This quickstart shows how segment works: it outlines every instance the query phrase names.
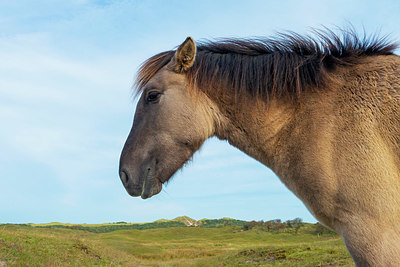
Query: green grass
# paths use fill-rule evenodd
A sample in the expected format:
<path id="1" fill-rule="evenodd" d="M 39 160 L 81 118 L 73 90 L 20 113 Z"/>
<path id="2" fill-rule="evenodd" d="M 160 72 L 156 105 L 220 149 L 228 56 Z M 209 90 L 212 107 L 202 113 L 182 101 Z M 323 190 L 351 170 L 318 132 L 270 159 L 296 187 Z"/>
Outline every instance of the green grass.
<path id="1" fill-rule="evenodd" d="M 137 230 L 121 230 L 104 233 L 95 233 L 87 231 L 56 228 L 40 228 L 28 226 L 8 225 L 0 225 L 0 267 L 5 264 L 12 266 L 134 266 L 280 266 L 354 266 L 352 261 L 340 237 L 336 235 L 317 235 L 313 233 L 315 226 L 306 224 L 297 234 L 292 232 L 284 233 L 276 233 L 263 231 L 257 228 L 244 232 L 240 226 L 232 226 L 216 228 L 186 227 L 175 227 L 159 229 Z"/>
<path id="2" fill-rule="evenodd" d="M 139 230 L 154 229 L 175 227 L 196 226 L 210 228 L 221 227 L 231 225 L 236 225 L 241 226 L 245 225 L 246 221 L 231 219 L 232 218 L 212 219 L 205 219 L 198 221 L 186 216 L 181 216 L 171 220 L 161 219 L 154 222 L 146 223 L 133 223 L 119 222 L 115 223 L 93 224 L 78 224 L 60 223 L 56 222 L 41 224 L 26 224 L 26 226 L 41 228 L 63 228 L 75 230 L 83 230 L 96 233 L 105 233 L 120 230 L 126 230 L 135 229 Z"/>

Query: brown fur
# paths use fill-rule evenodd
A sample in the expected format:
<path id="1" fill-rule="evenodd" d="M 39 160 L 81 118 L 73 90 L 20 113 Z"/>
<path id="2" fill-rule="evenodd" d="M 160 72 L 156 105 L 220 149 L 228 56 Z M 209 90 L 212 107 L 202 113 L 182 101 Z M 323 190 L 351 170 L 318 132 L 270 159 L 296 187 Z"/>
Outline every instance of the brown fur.
<path id="1" fill-rule="evenodd" d="M 321 43 L 293 34 L 280 41 L 264 40 L 260 41 L 234 40 L 204 44 L 197 47 L 188 39 L 180 47 L 183 52 L 179 55 L 172 51 L 162 53 L 148 60 L 139 71 L 138 84 L 142 95 L 138 104 L 133 127 L 121 156 L 120 169 L 121 179 L 130 195 L 146 198 L 158 193 L 162 185 L 187 161 L 206 139 L 212 136 L 225 140 L 272 169 L 287 187 L 299 197 L 318 220 L 339 233 L 343 238 L 357 266 L 400 266 L 400 258 L 400 57 L 391 54 L 396 46 L 378 38 L 361 40 L 353 33 L 343 35 L 341 39 L 330 32 L 330 38 L 320 34 Z M 243 101 L 247 99 L 260 99 L 263 101 Z M 196 95 L 190 94 L 195 87 Z M 156 93 L 156 100 L 150 97 Z"/>

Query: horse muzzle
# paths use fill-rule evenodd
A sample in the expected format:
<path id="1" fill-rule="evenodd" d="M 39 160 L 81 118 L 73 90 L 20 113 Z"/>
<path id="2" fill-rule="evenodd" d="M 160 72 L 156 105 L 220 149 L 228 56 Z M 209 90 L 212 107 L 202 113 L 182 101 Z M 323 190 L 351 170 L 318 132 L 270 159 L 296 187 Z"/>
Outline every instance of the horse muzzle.
<path id="1" fill-rule="evenodd" d="M 146 199 L 151 197 L 157 194 L 161 191 L 162 187 L 162 183 L 157 179 L 155 177 L 154 173 L 154 169 L 150 167 L 142 169 L 137 177 L 133 177 L 134 175 L 126 169 L 122 168 L 119 173 L 122 182 L 128 194 L 134 197 L 141 196 L 142 199 Z"/>

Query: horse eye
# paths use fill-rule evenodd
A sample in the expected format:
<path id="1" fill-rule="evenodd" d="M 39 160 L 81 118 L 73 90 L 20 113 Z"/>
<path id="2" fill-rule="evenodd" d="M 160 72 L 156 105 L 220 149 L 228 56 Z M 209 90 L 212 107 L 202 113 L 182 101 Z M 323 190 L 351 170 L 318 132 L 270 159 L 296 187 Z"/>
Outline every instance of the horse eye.
<path id="1" fill-rule="evenodd" d="M 152 91 L 153 92 L 149 92 L 146 98 L 146 101 L 149 102 L 154 102 L 158 100 L 160 98 L 161 94 L 160 92 Z"/>

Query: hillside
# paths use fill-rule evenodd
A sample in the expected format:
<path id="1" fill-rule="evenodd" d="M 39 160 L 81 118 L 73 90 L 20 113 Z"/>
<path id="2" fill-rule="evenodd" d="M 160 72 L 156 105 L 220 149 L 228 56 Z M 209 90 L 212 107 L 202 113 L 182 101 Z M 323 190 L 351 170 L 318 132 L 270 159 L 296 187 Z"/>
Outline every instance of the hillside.
<path id="1" fill-rule="evenodd" d="M 312 224 L 304 224 L 299 230 L 297 234 L 291 229 L 282 229 L 275 231 L 266 231 L 262 223 L 255 224 L 246 231 L 243 226 L 207 227 L 197 227 L 189 226 L 139 230 L 135 229 L 106 232 L 101 233 L 63 228 L 15 225 L 0 225 L 0 266 L 91 266 L 95 265 L 106 266 L 114 265 L 123 266 L 185 266 L 189 265 L 204 266 L 236 266 L 241 265 L 260 266 L 290 265 L 305 266 L 325 266 L 329 265 L 344 266 L 354 266 L 350 257 L 340 237 L 333 233 L 318 232 L 318 225 Z M 102 225 L 91 226 L 85 225 L 89 228 L 102 227 Z M 156 224 L 165 223 L 170 221 L 155 221 Z M 188 218 L 181 218 L 173 221 L 178 222 Z M 232 220 L 226 218 L 218 220 Z M 103 226 L 109 227 L 110 223 Z M 52 226 L 61 224 L 49 224 Z"/>
<path id="2" fill-rule="evenodd" d="M 42 224 L 24 224 L 23 226 L 29 227 L 42 228 L 63 228 L 77 230 L 82 230 L 97 233 L 105 233 L 120 230 L 128 230 L 133 229 L 138 230 L 155 229 L 175 227 L 197 227 L 214 228 L 226 226 L 243 226 L 246 222 L 246 221 L 231 219 L 232 218 L 212 219 L 204 219 L 197 221 L 187 216 L 181 216 L 171 220 L 162 219 L 149 223 L 130 223 L 122 222 L 99 224 L 79 224 L 57 223 L 57 222 Z"/>

